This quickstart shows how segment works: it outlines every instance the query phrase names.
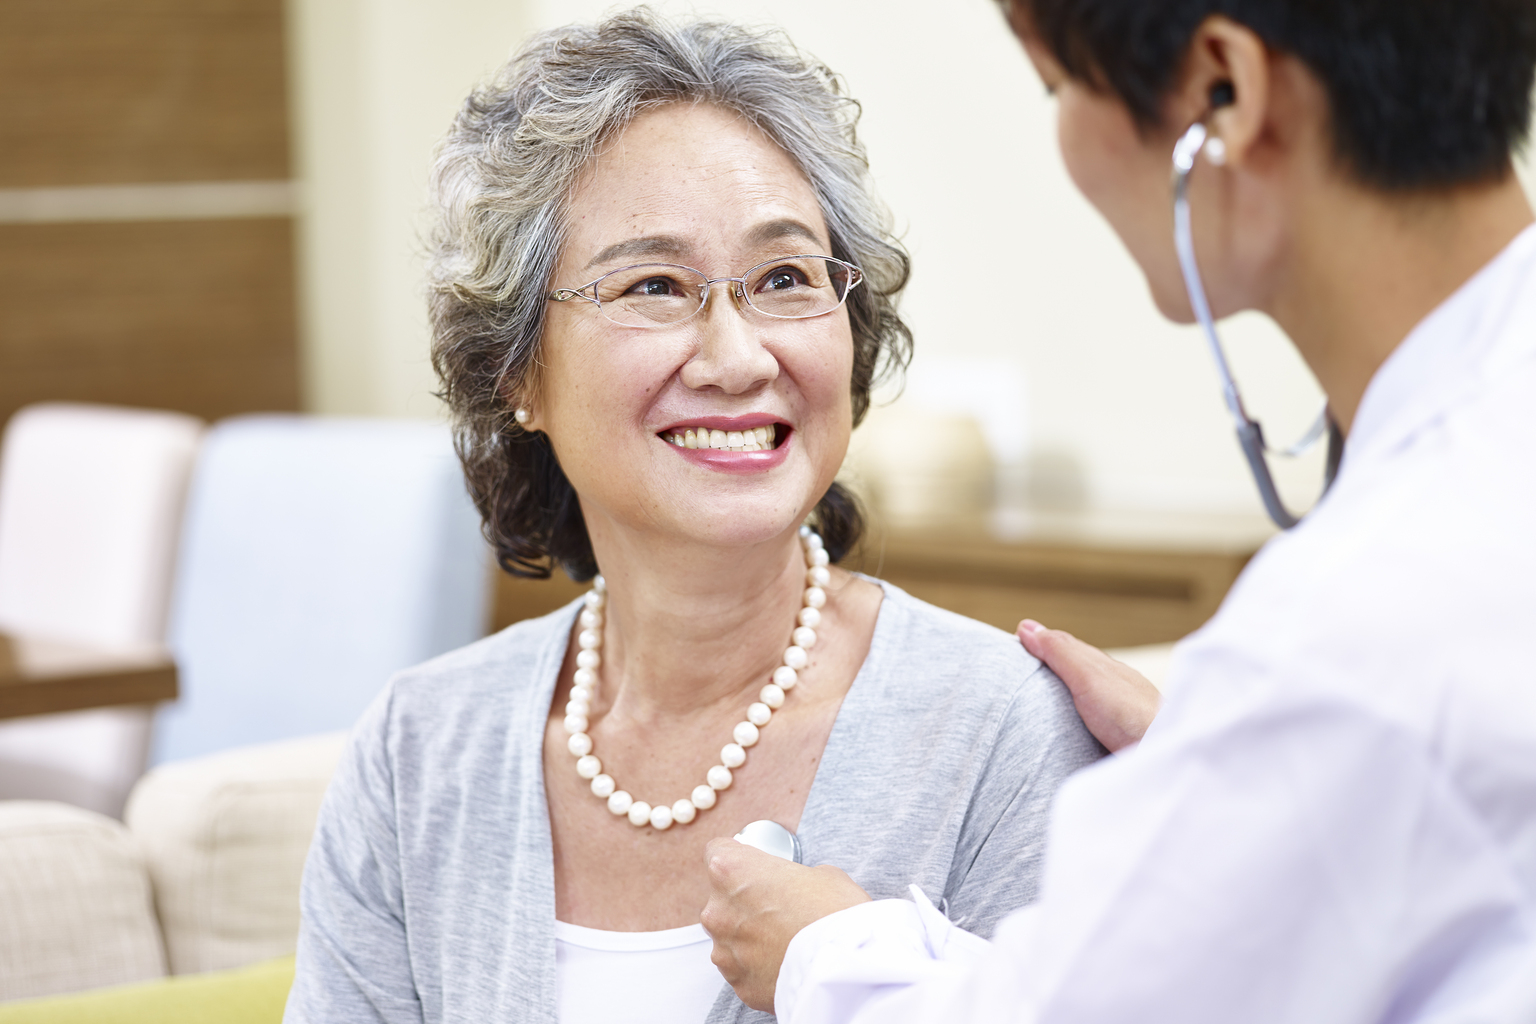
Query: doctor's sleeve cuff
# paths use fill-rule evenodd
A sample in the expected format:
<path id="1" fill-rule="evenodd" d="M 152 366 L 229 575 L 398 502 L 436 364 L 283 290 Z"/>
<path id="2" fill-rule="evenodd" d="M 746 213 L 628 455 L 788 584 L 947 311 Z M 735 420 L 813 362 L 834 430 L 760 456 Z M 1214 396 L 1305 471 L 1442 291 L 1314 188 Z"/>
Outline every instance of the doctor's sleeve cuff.
<path id="1" fill-rule="evenodd" d="M 916 901 L 884 900 L 867 903 L 832 914 L 802 929 L 788 946 L 775 990 L 775 1013 L 781 1024 L 827 1024 L 851 1020 L 870 1004 L 918 982 L 963 971 L 991 947 L 987 941 L 954 926 L 914 887 Z"/>

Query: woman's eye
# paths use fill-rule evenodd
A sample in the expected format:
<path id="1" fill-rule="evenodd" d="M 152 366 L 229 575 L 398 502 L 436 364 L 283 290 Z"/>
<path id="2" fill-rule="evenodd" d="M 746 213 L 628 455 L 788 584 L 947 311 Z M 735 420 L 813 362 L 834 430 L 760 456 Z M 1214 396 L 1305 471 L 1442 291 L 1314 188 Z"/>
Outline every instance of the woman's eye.
<path id="1" fill-rule="evenodd" d="M 657 277 L 643 280 L 630 288 L 628 294 L 651 296 L 666 296 L 678 293 L 673 281 L 663 277 Z"/>
<path id="2" fill-rule="evenodd" d="M 765 275 L 760 286 L 760 290 L 781 290 L 801 286 L 807 283 L 805 276 L 800 272 L 792 268 L 785 267 L 776 269 Z"/>

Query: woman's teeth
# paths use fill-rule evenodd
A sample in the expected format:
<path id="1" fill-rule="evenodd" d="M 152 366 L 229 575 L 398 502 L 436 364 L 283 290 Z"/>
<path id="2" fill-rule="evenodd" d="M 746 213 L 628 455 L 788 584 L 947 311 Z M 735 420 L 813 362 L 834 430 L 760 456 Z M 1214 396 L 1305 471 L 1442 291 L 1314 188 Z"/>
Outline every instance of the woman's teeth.
<path id="1" fill-rule="evenodd" d="M 667 433 L 664 437 L 666 441 L 680 447 L 743 451 L 759 451 L 770 450 L 775 447 L 775 427 L 770 425 L 753 428 L 743 431 L 726 431 L 703 428 L 690 428 L 680 432 Z"/>

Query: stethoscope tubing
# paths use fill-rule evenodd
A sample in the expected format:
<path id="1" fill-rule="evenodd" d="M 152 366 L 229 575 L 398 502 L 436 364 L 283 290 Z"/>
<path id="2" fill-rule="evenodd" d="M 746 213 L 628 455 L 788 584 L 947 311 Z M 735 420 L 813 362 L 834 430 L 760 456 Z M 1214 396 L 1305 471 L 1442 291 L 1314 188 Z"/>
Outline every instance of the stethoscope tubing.
<path id="1" fill-rule="evenodd" d="M 1188 190 L 1190 176 L 1209 135 L 1204 122 L 1195 122 L 1180 139 L 1173 150 L 1173 203 L 1175 248 L 1190 305 L 1211 352 L 1221 383 L 1223 398 L 1267 514 L 1282 529 L 1292 529 L 1302 518 L 1290 512 L 1280 497 L 1265 455 L 1267 449 L 1261 425 L 1247 414 L 1217 332 L 1195 253 Z M 1324 496 L 1333 485 L 1342 455 L 1343 436 L 1324 408 L 1319 421 L 1303 440 L 1282 454 L 1293 455 L 1306 450 L 1319 435 L 1325 419 L 1329 435 L 1329 447 L 1323 492 Z"/>

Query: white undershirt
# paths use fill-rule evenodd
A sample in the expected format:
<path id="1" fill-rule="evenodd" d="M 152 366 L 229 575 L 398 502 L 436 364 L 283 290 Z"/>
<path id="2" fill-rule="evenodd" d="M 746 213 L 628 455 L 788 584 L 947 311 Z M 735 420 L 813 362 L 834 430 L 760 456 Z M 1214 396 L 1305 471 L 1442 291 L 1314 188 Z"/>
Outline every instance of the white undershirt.
<path id="1" fill-rule="evenodd" d="M 556 921 L 557 1005 L 560 1024 L 610 1024 L 616 1020 L 632 1024 L 690 1024 L 704 1021 L 724 983 L 710 959 L 712 941 L 701 924 L 652 932 L 620 932 L 593 929 Z"/>

